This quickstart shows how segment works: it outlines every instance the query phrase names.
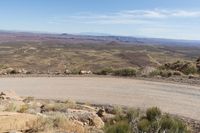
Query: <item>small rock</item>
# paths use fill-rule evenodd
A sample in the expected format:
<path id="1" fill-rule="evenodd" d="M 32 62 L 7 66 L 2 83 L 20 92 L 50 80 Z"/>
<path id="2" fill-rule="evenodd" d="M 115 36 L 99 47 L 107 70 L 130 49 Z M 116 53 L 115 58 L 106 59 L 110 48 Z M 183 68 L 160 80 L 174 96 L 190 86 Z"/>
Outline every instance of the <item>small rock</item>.
<path id="1" fill-rule="evenodd" d="M 70 70 L 65 70 L 65 72 L 64 73 L 68 75 L 72 73 Z"/>
<path id="2" fill-rule="evenodd" d="M 97 113 L 97 114 L 99 117 L 103 117 L 105 112 L 105 110 L 103 109 L 99 109 Z"/>

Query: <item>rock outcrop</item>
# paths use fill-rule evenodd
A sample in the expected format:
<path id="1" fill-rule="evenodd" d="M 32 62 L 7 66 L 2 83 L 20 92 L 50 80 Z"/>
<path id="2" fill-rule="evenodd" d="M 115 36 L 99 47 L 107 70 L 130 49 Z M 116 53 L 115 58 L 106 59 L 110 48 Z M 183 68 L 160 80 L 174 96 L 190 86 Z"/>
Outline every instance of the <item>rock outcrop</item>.
<path id="1" fill-rule="evenodd" d="M 94 112 L 90 112 L 88 111 L 82 110 L 68 109 L 67 113 L 66 113 L 67 115 L 70 119 L 79 121 L 83 123 L 83 125 L 93 126 L 97 128 L 99 128 L 99 129 L 104 127 L 104 123 L 100 117 Z"/>
<path id="2" fill-rule="evenodd" d="M 3 100 L 11 100 L 18 101 L 22 101 L 22 98 L 17 95 L 14 91 L 4 91 L 0 93 L 0 99 Z"/>
<path id="3" fill-rule="evenodd" d="M 26 114 L 17 113 L 9 112 L 0 112 L 0 132 L 4 132 L 17 131 L 24 131 L 28 129 L 27 125 L 30 125 L 34 123 L 34 121 L 36 121 L 38 117 L 36 115 Z"/>

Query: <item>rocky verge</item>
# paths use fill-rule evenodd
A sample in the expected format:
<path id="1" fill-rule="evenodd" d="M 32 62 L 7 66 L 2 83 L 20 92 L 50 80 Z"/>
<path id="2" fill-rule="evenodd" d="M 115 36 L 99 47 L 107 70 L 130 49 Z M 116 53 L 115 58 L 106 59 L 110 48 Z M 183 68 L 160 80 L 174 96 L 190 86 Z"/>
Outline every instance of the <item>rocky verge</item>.
<path id="1" fill-rule="evenodd" d="M 133 110 L 125 107 L 105 105 L 92 105 L 84 103 L 77 103 L 71 100 L 47 100 L 35 99 L 32 97 L 19 97 L 15 92 L 11 91 L 0 92 L 0 132 L 7 133 L 56 133 L 54 132 L 71 133 L 116 133 L 116 131 L 120 130 L 124 133 L 128 131 L 133 131 L 136 133 L 138 133 L 142 131 L 146 131 L 147 133 L 151 133 L 152 129 L 151 121 L 155 119 L 156 120 L 163 121 L 163 118 L 168 124 L 166 125 L 170 126 L 170 122 L 174 123 L 178 123 L 178 130 L 182 130 L 197 133 L 200 131 L 200 122 L 187 118 L 180 117 L 167 114 L 163 114 L 162 117 L 160 110 L 156 108 L 149 109 L 145 115 L 145 111 L 137 109 Z M 165 127 L 166 131 L 170 130 Z M 166 120 L 170 120 L 169 124 Z M 161 126 L 164 123 L 160 122 Z M 126 130 L 126 126 L 128 127 Z"/>

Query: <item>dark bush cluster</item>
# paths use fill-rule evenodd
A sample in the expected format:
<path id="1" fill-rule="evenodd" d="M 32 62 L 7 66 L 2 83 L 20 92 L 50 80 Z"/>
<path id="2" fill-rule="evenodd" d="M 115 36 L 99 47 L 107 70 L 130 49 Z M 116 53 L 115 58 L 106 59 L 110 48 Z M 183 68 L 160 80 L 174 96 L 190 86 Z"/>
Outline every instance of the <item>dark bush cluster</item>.
<path id="1" fill-rule="evenodd" d="M 111 68 L 105 68 L 101 70 L 95 73 L 95 74 L 102 75 L 111 75 L 113 73 L 113 69 Z"/>
<path id="2" fill-rule="evenodd" d="M 193 74 L 197 73 L 197 68 L 195 64 L 191 62 L 181 61 L 177 61 L 173 63 L 167 63 L 161 67 L 161 69 L 170 70 L 177 71 L 181 72 L 186 75 Z"/>
<path id="3" fill-rule="evenodd" d="M 114 75 L 117 76 L 136 76 L 136 70 L 131 68 L 127 68 L 123 69 L 119 69 L 114 71 Z"/>
<path id="4" fill-rule="evenodd" d="M 144 114 L 138 111 L 140 110 L 132 110 L 128 111 L 125 115 L 120 114 L 120 116 L 118 116 L 106 124 L 105 129 L 105 133 L 187 133 L 189 132 L 185 123 L 180 120 L 179 119 L 162 113 L 160 109 L 156 107 L 148 108 L 145 114 Z"/>
<path id="5" fill-rule="evenodd" d="M 106 69 L 102 69 L 102 70 L 95 73 L 95 74 L 102 75 L 106 75 L 121 76 L 128 76 L 126 77 L 136 76 L 136 69 L 130 68 L 125 68 L 113 70 L 112 68 L 104 68 Z"/>

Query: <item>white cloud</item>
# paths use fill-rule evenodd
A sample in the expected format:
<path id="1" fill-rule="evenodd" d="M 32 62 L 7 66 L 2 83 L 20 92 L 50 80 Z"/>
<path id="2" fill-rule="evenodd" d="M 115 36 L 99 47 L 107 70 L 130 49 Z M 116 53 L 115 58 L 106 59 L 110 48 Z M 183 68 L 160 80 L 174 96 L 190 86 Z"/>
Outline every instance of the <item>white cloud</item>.
<path id="1" fill-rule="evenodd" d="M 90 24 L 133 24 L 150 23 L 153 21 L 158 21 L 163 19 L 190 18 L 200 18 L 200 11 L 196 11 L 178 10 L 163 10 L 156 9 L 152 10 L 128 10 L 110 13 L 99 14 L 91 13 L 79 13 L 71 16 L 67 16 L 55 19 L 50 23 L 63 23 L 72 22 Z"/>
<path id="2" fill-rule="evenodd" d="M 135 35 L 152 37 L 169 38 L 192 39 L 200 39 L 198 37 L 200 29 L 199 25 L 200 21 L 200 11 L 178 10 L 167 10 L 155 9 L 153 10 L 128 10 L 115 12 L 105 13 L 99 13 L 85 12 L 69 15 L 57 16 L 50 19 L 49 24 L 53 25 L 56 27 L 62 27 L 62 29 L 70 30 L 73 32 L 98 32 L 111 34 L 122 35 Z"/>

